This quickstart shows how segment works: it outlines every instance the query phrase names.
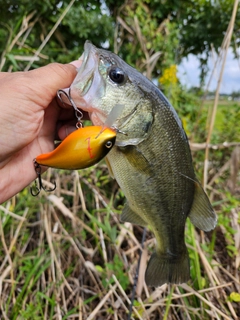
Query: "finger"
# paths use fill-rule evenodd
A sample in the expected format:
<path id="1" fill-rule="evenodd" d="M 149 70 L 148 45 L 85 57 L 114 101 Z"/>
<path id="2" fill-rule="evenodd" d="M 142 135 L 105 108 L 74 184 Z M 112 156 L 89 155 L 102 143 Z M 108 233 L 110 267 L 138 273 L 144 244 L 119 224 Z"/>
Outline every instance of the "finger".
<path id="1" fill-rule="evenodd" d="M 82 63 L 82 59 L 78 59 L 80 60 L 76 60 L 69 63 L 73 65 L 78 69 L 79 67 L 80 69 L 80 67 Z"/>
<path id="2" fill-rule="evenodd" d="M 59 91 L 58 96 L 58 102 L 60 106 L 60 107 L 69 109 L 70 108 L 72 107 L 71 103 L 68 97 L 69 93 L 69 88 L 62 88 L 61 93 Z M 78 71 L 82 63 L 82 59 L 78 59 L 80 60 L 76 60 L 69 63 L 74 66 L 75 66 Z"/>
<path id="3" fill-rule="evenodd" d="M 61 140 L 65 139 L 68 135 L 76 130 L 76 125 L 70 124 L 66 124 L 62 126 L 61 127 L 58 131 L 58 135 L 60 140 Z"/>
<path id="4" fill-rule="evenodd" d="M 69 87 L 73 81 L 77 73 L 76 66 L 72 64 L 66 64 L 52 63 L 48 65 L 31 71 L 26 74 L 28 78 L 29 82 L 29 87 L 32 86 L 32 99 L 35 99 L 35 103 L 41 103 L 42 107 L 47 107 L 48 105 L 53 99 L 56 95 L 57 90 L 64 88 Z M 36 78 L 37 80 L 37 86 L 36 83 Z"/>

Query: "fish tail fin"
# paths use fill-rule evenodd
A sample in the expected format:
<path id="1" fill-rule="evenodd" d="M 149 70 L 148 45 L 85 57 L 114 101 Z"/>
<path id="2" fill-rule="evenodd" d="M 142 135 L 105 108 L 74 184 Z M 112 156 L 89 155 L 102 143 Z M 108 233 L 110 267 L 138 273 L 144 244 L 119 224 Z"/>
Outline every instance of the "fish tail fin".
<path id="1" fill-rule="evenodd" d="M 161 253 L 157 252 L 153 253 L 149 261 L 145 275 L 145 280 L 147 285 L 156 287 L 164 284 L 165 283 L 172 283 L 176 284 L 183 283 L 188 281 L 190 277 L 190 270 L 188 254 L 186 250 L 182 255 L 177 257 L 175 256 L 169 255 L 165 253 Z"/>

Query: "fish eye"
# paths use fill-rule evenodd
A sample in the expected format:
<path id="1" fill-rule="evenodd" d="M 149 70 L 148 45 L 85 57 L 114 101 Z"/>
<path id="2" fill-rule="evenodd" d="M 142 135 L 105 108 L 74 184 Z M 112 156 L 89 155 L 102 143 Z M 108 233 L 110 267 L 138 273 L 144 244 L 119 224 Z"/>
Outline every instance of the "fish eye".
<path id="1" fill-rule="evenodd" d="M 106 148 L 110 149 L 112 146 L 113 145 L 111 141 L 107 141 L 105 145 L 106 147 Z"/>
<path id="2" fill-rule="evenodd" d="M 124 84 L 126 80 L 126 76 L 122 69 L 118 67 L 114 66 L 112 66 L 109 70 L 109 72 L 108 73 L 110 78 L 114 83 L 119 84 Z"/>

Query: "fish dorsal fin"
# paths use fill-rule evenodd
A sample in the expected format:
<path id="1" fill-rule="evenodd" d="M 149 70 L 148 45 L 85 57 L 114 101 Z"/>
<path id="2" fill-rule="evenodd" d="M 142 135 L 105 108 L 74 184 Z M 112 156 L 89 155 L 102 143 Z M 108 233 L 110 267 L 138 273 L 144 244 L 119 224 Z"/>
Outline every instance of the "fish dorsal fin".
<path id="1" fill-rule="evenodd" d="M 208 197 L 202 187 L 198 181 L 194 181 L 195 186 L 195 190 L 193 202 L 190 212 L 188 216 L 193 225 L 200 229 L 204 231 L 209 231 L 215 228 L 215 227 L 217 223 L 217 217 L 212 207 Z"/>
<path id="2" fill-rule="evenodd" d="M 138 215 L 131 209 L 128 203 L 126 203 L 123 209 L 121 216 L 121 221 L 123 222 L 127 222 L 138 225 L 143 227 L 147 226 L 147 223 Z"/>

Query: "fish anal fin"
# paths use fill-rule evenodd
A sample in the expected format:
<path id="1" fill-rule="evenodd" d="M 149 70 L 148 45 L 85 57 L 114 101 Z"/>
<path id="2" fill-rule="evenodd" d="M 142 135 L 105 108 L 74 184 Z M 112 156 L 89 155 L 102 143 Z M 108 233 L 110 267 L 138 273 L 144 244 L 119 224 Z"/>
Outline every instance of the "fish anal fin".
<path id="1" fill-rule="evenodd" d="M 159 253 L 157 252 L 153 253 L 149 261 L 145 275 L 145 280 L 147 285 L 156 287 L 162 285 L 166 283 L 178 284 L 186 282 L 190 279 L 190 271 L 188 254 L 187 251 L 178 257 L 174 257 L 167 254 Z"/>
<path id="2" fill-rule="evenodd" d="M 128 203 L 126 203 L 124 207 L 120 218 L 122 222 L 127 222 L 138 225 L 143 227 L 147 226 L 147 223 L 138 215 L 131 209 Z"/>
<path id="3" fill-rule="evenodd" d="M 193 203 L 190 212 L 188 216 L 193 225 L 200 229 L 204 231 L 209 231 L 215 228 L 215 227 L 217 223 L 217 217 L 207 195 L 198 181 L 195 181 L 195 189 Z"/>

